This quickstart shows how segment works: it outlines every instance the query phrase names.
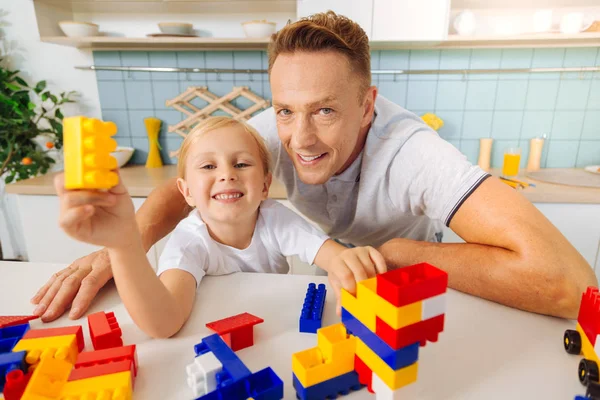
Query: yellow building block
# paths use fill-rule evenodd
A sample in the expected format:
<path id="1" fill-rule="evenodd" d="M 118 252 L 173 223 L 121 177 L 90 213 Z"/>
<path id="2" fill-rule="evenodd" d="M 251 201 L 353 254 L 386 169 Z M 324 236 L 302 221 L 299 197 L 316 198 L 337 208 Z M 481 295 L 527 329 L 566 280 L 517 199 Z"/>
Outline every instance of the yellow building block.
<path id="1" fill-rule="evenodd" d="M 304 388 L 309 387 L 349 372 L 354 371 L 354 360 L 356 341 L 356 337 L 348 335 L 343 323 L 333 325 L 317 330 L 317 338 L 318 346 L 313 348 L 296 353 L 292 355 L 292 370 Z"/>
<path id="2" fill-rule="evenodd" d="M 109 154 L 116 150 L 117 144 L 115 140 L 110 137 L 118 131 L 116 125 L 112 122 L 106 122 L 96 119 L 79 116 L 63 118 L 65 189 L 108 189 L 118 184 L 118 175 L 110 170 L 117 169 L 117 160 Z"/>
<path id="3" fill-rule="evenodd" d="M 32 374 L 31 378 L 21 398 L 23 400 L 41 400 L 58 399 L 63 388 L 67 382 L 73 366 L 71 363 L 63 360 L 48 357 L 42 359 L 37 366 Z"/>
<path id="4" fill-rule="evenodd" d="M 356 340 L 356 354 L 390 389 L 395 390 L 414 382 L 417 380 L 418 366 L 418 362 L 416 362 L 407 367 L 398 370 L 394 370 L 387 365 L 384 361 L 357 337 Z"/>
<path id="5" fill-rule="evenodd" d="M 366 307 L 366 303 L 360 301 L 354 296 L 344 289 L 342 287 L 341 292 L 341 306 L 349 312 L 371 331 L 376 333 L 376 316 L 374 310 Z"/>
<path id="6" fill-rule="evenodd" d="M 399 329 L 404 327 L 421 321 L 422 315 L 422 301 L 420 301 L 399 307 L 395 306 L 377 294 L 377 277 L 357 282 L 357 298 L 363 305 L 366 309 L 374 310 L 376 315 L 393 329 Z"/>
<path id="7" fill-rule="evenodd" d="M 15 346 L 12 351 L 14 352 L 23 351 L 27 352 L 25 360 L 28 364 L 33 365 L 37 364 L 40 360 L 48 357 L 66 361 L 71 364 L 75 364 L 78 354 L 78 350 L 76 334 L 57 336 L 29 339 L 21 339 Z"/>
<path id="8" fill-rule="evenodd" d="M 593 361 L 600 365 L 600 360 L 598 356 L 595 351 L 595 350 L 586 334 L 583 330 L 579 323 L 577 323 L 576 329 L 579 333 L 581 337 L 581 341 L 582 345 L 581 348 L 581 352 L 585 358 Z"/>
<path id="9" fill-rule="evenodd" d="M 130 371 L 116 373 L 67 382 L 64 386 L 59 398 L 61 400 L 82 400 L 86 399 L 107 400 L 131 400 L 133 392 L 131 375 Z"/>

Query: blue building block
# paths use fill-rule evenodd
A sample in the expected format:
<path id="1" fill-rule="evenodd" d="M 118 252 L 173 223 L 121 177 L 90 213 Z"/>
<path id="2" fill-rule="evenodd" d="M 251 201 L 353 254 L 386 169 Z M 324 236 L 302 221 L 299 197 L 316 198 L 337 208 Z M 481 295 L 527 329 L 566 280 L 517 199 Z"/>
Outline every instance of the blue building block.
<path id="1" fill-rule="evenodd" d="M 351 390 L 359 390 L 364 386 L 359 383 L 358 374 L 354 371 L 350 372 L 323 382 L 305 388 L 293 373 L 293 385 L 296 391 L 297 398 L 301 400 L 323 400 L 329 398 L 334 399 L 339 396 L 337 394 L 345 395 L 349 394 Z"/>
<path id="2" fill-rule="evenodd" d="M 18 325 L 2 328 L 0 328 L 0 340 L 4 339 L 15 338 L 21 339 L 24 335 L 30 328 L 29 322 L 24 324 Z"/>
<path id="3" fill-rule="evenodd" d="M 266 368 L 247 377 L 222 388 L 218 388 L 214 391 L 198 398 L 197 400 L 245 400 L 251 398 L 255 400 L 279 400 L 283 398 L 283 382 L 275 373 L 271 368 Z"/>
<path id="4" fill-rule="evenodd" d="M 201 343 L 195 345 L 194 349 L 197 357 L 210 351 L 213 353 L 223 366 L 222 372 L 218 373 L 216 377 L 217 383 L 217 387 L 221 388 L 225 387 L 250 376 L 251 372 L 222 339 L 218 334 L 213 334 L 202 339 Z"/>
<path id="5" fill-rule="evenodd" d="M 10 338 L 6 339 L 0 339 L 0 354 L 5 353 L 11 352 L 14 347 L 20 340 L 19 338 Z"/>
<path id="6" fill-rule="evenodd" d="M 299 321 L 299 332 L 316 333 L 322 326 L 322 315 L 324 307 L 326 294 L 326 288 L 325 284 L 319 284 L 317 289 L 316 283 L 310 283 L 308 286 Z"/>
<path id="7" fill-rule="evenodd" d="M 0 354 L 0 392 L 2 392 L 4 387 L 5 382 L 7 373 L 14 370 L 19 369 L 23 370 L 26 374 L 27 370 L 27 365 L 25 361 L 26 351 L 21 351 L 19 352 L 11 352 Z"/>
<path id="8" fill-rule="evenodd" d="M 373 351 L 393 370 L 397 370 L 410 365 L 418 361 L 419 346 L 419 342 L 412 344 L 396 350 L 391 347 L 363 324 L 344 308 L 342 308 L 342 322 L 350 333 L 358 337 Z"/>

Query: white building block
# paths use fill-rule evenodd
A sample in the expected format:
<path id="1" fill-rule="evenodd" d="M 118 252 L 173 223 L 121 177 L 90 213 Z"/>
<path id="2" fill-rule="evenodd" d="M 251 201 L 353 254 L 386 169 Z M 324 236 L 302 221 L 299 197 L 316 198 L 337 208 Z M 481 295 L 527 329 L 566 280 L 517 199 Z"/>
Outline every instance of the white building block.
<path id="1" fill-rule="evenodd" d="M 414 382 L 398 389 L 394 390 L 390 388 L 373 372 L 372 378 L 372 382 L 371 386 L 373 391 L 374 391 L 376 400 L 415 400 L 423 397 L 418 395 L 419 390 L 417 386 Z"/>
<path id="2" fill-rule="evenodd" d="M 193 363 L 186 366 L 187 380 L 188 385 L 192 390 L 195 397 L 200 397 L 215 390 L 217 386 L 216 379 L 216 374 L 222 371 L 222 364 L 212 352 L 208 352 L 195 358 Z"/>
<path id="3" fill-rule="evenodd" d="M 446 313 L 446 306 L 447 292 L 436 296 L 426 299 L 422 301 L 422 320 L 429 319 Z"/>

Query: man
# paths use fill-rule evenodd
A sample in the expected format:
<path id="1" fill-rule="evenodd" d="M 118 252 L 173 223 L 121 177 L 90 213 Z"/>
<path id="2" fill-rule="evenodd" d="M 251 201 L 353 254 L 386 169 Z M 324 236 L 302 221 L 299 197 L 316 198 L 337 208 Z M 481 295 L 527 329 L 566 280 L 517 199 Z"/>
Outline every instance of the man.
<path id="1" fill-rule="evenodd" d="M 367 36 L 359 26 L 350 20 L 330 12 L 288 25 L 274 36 L 269 46 L 269 72 L 274 106 L 250 121 L 267 141 L 273 158 L 275 175 L 286 187 L 289 199 L 296 208 L 319 225 L 331 236 L 348 244 L 377 246 L 391 269 L 426 261 L 447 271 L 451 288 L 524 310 L 569 318 L 576 317 L 582 290 L 597 283 L 591 267 L 554 226 L 523 196 L 467 161 L 462 154 L 425 125 L 418 117 L 378 95 L 376 87 L 370 85 L 370 55 Z M 54 275 L 31 301 L 39 305 L 34 312 L 47 321 L 58 318 L 72 301 L 71 318 L 80 318 L 98 291 L 111 277 L 110 262 L 104 250 L 75 261 L 69 268 Z M 138 212 L 137 219 L 147 249 L 171 231 L 190 211 L 173 180 L 154 190 Z M 468 243 L 462 244 L 440 244 L 442 224 L 446 224 Z M 335 277 L 346 287 L 351 287 L 353 276 Z"/>

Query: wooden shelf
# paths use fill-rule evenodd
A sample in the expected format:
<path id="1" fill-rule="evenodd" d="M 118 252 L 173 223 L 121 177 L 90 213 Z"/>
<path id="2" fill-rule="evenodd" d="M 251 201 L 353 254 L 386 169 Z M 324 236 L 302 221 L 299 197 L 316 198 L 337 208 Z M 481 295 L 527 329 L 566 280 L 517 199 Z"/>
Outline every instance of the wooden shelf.
<path id="1" fill-rule="evenodd" d="M 41 37 L 42 42 L 73 47 L 104 51 L 109 50 L 266 50 L 269 39 L 227 38 L 210 38 L 206 37 L 188 38 L 163 37 L 155 38 L 93 37 L 83 38 L 56 37 Z M 533 34 L 514 36 L 471 37 L 467 36 L 451 35 L 444 41 L 371 41 L 372 50 L 425 49 L 486 48 L 550 47 L 589 47 L 600 46 L 600 32 L 592 32 L 573 35 L 556 34 Z"/>

